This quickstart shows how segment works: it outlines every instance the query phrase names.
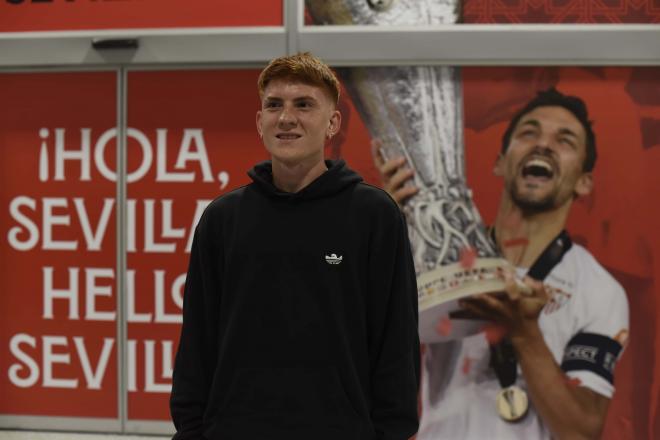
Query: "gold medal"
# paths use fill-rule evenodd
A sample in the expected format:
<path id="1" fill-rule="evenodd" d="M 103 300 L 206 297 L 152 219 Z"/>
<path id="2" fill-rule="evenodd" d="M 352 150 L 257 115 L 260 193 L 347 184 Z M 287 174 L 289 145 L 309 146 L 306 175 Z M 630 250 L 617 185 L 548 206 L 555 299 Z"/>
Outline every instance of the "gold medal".
<path id="1" fill-rule="evenodd" d="M 518 386 L 513 385 L 503 389 L 498 393 L 496 401 L 498 413 L 503 420 L 510 422 L 516 422 L 522 419 L 527 413 L 529 406 L 528 398 L 526 392 Z"/>

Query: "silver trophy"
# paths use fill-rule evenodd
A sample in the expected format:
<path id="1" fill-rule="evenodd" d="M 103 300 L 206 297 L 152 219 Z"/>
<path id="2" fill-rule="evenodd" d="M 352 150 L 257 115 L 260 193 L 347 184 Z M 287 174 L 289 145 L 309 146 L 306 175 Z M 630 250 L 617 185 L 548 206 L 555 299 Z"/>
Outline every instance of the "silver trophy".
<path id="1" fill-rule="evenodd" d="M 415 171 L 414 184 L 421 190 L 404 204 L 417 275 L 420 318 L 420 337 L 423 342 L 440 342 L 461 337 L 476 332 L 483 324 L 468 320 L 449 320 L 449 315 L 457 309 L 456 300 L 477 293 L 501 290 L 503 286 L 496 271 L 506 265 L 489 239 L 466 182 L 465 176 L 461 85 L 458 68 L 438 66 L 395 66 L 391 67 L 351 67 L 339 71 L 356 107 L 372 136 L 382 142 L 382 153 L 385 159 L 404 156 Z M 427 25 L 456 23 L 459 13 L 459 3 L 454 0 L 306 0 L 308 12 L 317 24 L 404 25 Z"/>

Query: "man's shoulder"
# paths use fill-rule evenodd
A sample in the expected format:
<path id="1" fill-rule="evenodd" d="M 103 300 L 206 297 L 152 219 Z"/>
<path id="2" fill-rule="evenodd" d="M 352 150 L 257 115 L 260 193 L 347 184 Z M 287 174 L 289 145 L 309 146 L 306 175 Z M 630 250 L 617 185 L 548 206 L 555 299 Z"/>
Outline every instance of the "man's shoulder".
<path id="1" fill-rule="evenodd" d="M 586 333 L 593 333 L 606 336 L 621 342 L 618 338 L 626 332 L 629 327 L 629 306 L 626 292 L 619 282 L 606 270 L 587 249 L 577 244 L 565 255 L 566 260 L 565 270 L 574 283 L 572 291 L 575 296 L 574 301 L 569 301 L 572 319 L 576 322 L 576 331 Z"/>
<path id="2" fill-rule="evenodd" d="M 617 297 L 625 299 L 625 291 L 621 285 L 598 261 L 586 248 L 578 244 L 574 244 L 566 256 L 566 262 L 570 269 L 575 275 L 576 283 L 586 291 L 593 295 L 598 297 L 598 301 L 606 301 L 615 299 Z"/>
<path id="3" fill-rule="evenodd" d="M 397 204 L 386 191 L 378 187 L 365 182 L 360 182 L 355 185 L 353 192 L 354 196 L 354 200 L 367 209 L 372 209 L 399 212 L 400 208 Z"/>
<path id="4" fill-rule="evenodd" d="M 233 209 L 239 204 L 245 193 L 249 185 L 243 185 L 217 197 L 212 201 L 208 204 L 207 211 L 210 212 L 221 212 L 227 210 Z"/>
<path id="5" fill-rule="evenodd" d="M 244 185 L 228 192 L 217 197 L 208 204 L 203 213 L 200 220 L 200 224 L 215 224 L 225 219 L 230 218 L 232 214 L 236 212 L 241 200 L 242 200 L 249 185 Z"/>
<path id="6" fill-rule="evenodd" d="M 580 273 L 589 276 L 589 278 L 595 278 L 603 281 L 604 282 L 614 284 L 620 286 L 618 282 L 600 263 L 584 246 L 577 244 L 573 244 L 571 251 L 567 255 L 573 259 L 573 264 L 579 269 Z"/>

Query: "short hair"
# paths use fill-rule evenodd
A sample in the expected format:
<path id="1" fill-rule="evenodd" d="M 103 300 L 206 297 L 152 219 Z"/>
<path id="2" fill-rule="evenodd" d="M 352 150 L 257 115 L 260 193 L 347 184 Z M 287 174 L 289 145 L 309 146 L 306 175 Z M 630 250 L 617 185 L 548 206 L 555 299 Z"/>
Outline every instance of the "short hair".
<path id="1" fill-rule="evenodd" d="M 584 128 L 586 135 L 586 155 L 583 165 L 583 172 L 591 172 L 594 168 L 597 157 L 595 135 L 592 129 L 592 123 L 589 119 L 586 105 L 583 100 L 575 96 L 564 95 L 553 87 L 546 90 L 538 92 L 537 96 L 533 99 L 524 107 L 515 114 L 510 123 L 502 138 L 502 143 L 501 154 L 505 154 L 509 146 L 513 132 L 522 117 L 538 107 L 557 106 L 561 107 L 572 113 Z"/>
<path id="2" fill-rule="evenodd" d="M 260 96 L 263 96 L 265 89 L 271 81 L 278 79 L 293 79 L 309 85 L 317 86 L 327 91 L 336 106 L 339 100 L 340 89 L 339 82 L 336 76 L 329 66 L 308 52 L 273 59 L 261 73 L 258 79 L 258 91 Z"/>

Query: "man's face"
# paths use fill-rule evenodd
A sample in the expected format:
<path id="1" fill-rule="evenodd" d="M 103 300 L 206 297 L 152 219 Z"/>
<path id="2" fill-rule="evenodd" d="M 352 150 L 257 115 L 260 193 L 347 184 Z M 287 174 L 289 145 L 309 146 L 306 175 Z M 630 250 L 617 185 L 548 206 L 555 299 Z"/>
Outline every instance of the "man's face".
<path id="1" fill-rule="evenodd" d="M 522 117 L 513 131 L 509 146 L 505 154 L 499 158 L 495 168 L 496 174 L 504 178 L 505 188 L 514 203 L 525 211 L 540 212 L 552 210 L 571 202 L 573 197 L 588 194 L 592 187 L 592 177 L 590 172 L 583 172 L 583 165 L 586 155 L 586 134 L 582 125 L 570 111 L 558 106 L 536 107 Z"/>
<path id="2" fill-rule="evenodd" d="M 313 163 L 323 160 L 323 151 L 326 140 L 336 133 L 340 128 L 341 116 L 328 94 L 323 88 L 287 79 L 276 79 L 268 83 L 262 97 L 262 107 L 256 116 L 257 128 L 263 139 L 264 145 L 272 157 L 273 161 L 279 161 L 288 165 L 294 165 L 300 163 Z"/>

